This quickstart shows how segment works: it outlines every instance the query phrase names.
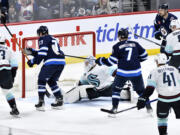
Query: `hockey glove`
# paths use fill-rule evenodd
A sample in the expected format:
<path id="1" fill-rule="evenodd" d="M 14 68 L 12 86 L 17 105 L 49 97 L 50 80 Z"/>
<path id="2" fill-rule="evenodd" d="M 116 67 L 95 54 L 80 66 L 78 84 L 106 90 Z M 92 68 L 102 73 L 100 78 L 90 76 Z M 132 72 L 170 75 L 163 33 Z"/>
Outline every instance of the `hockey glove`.
<path id="1" fill-rule="evenodd" d="M 138 99 L 137 106 L 138 111 L 139 110 L 145 107 L 146 105 L 146 103 L 147 99 L 143 97 L 139 97 Z"/>
<path id="2" fill-rule="evenodd" d="M 101 57 L 95 60 L 96 65 L 97 63 L 100 67 L 102 65 L 102 61 L 103 57 Z"/>
<path id="3" fill-rule="evenodd" d="M 157 40 L 161 40 L 162 35 L 160 31 L 158 32 L 156 32 L 155 35 L 154 35 Z"/>
<path id="4" fill-rule="evenodd" d="M 31 48 L 27 48 L 24 50 L 27 55 L 31 55 L 35 57 L 37 55 L 37 51 L 35 49 Z"/>
<path id="5" fill-rule="evenodd" d="M 33 59 L 30 60 L 29 59 L 27 63 L 29 67 L 33 67 L 34 63 L 33 64 Z"/>

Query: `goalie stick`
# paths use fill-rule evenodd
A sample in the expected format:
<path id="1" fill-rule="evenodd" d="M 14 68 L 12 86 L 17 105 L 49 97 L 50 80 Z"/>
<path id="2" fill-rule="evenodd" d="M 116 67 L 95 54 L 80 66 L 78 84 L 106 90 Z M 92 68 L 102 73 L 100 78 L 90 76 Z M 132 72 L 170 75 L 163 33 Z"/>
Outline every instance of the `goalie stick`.
<path id="1" fill-rule="evenodd" d="M 131 110 L 135 108 L 137 108 L 137 106 L 135 106 L 122 110 L 118 111 L 115 113 L 110 110 L 101 108 L 100 110 L 103 112 L 111 114 L 116 114 L 121 113 L 126 111 Z M 147 104 L 149 104 L 158 100 L 159 99 L 155 99 L 153 100 L 152 100 L 146 103 Z"/>

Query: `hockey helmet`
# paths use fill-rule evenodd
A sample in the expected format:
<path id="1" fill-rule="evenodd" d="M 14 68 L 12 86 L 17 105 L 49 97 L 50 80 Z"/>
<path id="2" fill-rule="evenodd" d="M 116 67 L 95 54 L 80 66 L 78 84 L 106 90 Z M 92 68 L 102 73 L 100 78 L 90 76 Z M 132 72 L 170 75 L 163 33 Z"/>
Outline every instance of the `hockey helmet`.
<path id="1" fill-rule="evenodd" d="M 158 54 L 155 58 L 155 62 L 156 60 L 157 64 L 166 64 L 167 62 L 167 56 L 163 53 Z"/>
<path id="2" fill-rule="evenodd" d="M 4 44 L 6 40 L 5 36 L 3 35 L 5 34 L 0 33 L 0 44 Z"/>
<path id="3" fill-rule="evenodd" d="M 118 33 L 118 37 L 124 38 L 128 38 L 129 33 L 127 29 L 123 29 L 123 28 L 119 30 Z"/>
<path id="4" fill-rule="evenodd" d="M 176 26 L 176 30 L 178 28 L 180 28 L 180 24 L 179 20 L 175 19 L 176 20 L 172 20 L 170 24 L 170 28 L 173 28 L 173 26 Z"/>
<path id="5" fill-rule="evenodd" d="M 39 36 L 41 32 L 43 34 L 41 35 L 49 34 L 47 26 L 41 26 L 37 29 L 37 33 Z"/>
<path id="6" fill-rule="evenodd" d="M 159 8 L 157 9 L 161 9 L 168 10 L 168 4 L 167 3 L 165 4 L 159 5 Z"/>
<path id="7" fill-rule="evenodd" d="M 85 70 L 90 70 L 95 64 L 95 57 L 93 56 L 89 56 L 88 59 L 86 59 L 84 63 L 85 65 Z"/>

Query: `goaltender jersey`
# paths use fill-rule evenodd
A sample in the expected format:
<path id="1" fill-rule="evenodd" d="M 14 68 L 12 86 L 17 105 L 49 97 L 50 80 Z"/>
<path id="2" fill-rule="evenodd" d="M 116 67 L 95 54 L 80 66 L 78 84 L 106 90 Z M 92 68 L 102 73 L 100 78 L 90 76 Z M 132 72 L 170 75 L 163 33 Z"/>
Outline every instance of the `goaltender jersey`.
<path id="1" fill-rule="evenodd" d="M 97 88 L 95 89 L 102 89 L 106 87 L 111 85 L 113 81 L 113 79 L 114 79 L 112 75 L 113 75 L 114 71 L 118 68 L 115 66 L 109 67 L 103 66 L 99 66 L 97 65 L 85 73 L 83 75 L 80 80 L 80 84 L 84 85 L 88 84 L 93 86 Z"/>

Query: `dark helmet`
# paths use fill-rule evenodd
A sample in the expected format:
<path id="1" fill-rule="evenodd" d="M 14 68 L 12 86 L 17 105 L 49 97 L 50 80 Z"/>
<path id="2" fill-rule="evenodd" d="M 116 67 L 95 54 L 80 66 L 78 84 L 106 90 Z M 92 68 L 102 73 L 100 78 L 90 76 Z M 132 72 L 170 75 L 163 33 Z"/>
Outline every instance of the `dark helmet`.
<path id="1" fill-rule="evenodd" d="M 168 10 L 168 4 L 163 4 L 158 6 L 160 7 L 157 9 L 161 9 Z"/>
<path id="2" fill-rule="evenodd" d="M 41 26 L 37 29 L 37 33 L 39 36 L 41 32 L 42 34 L 43 35 L 48 34 L 48 28 L 45 26 Z"/>
<path id="3" fill-rule="evenodd" d="M 127 29 L 120 29 L 118 32 L 118 37 L 124 38 L 128 38 L 129 33 Z"/>

